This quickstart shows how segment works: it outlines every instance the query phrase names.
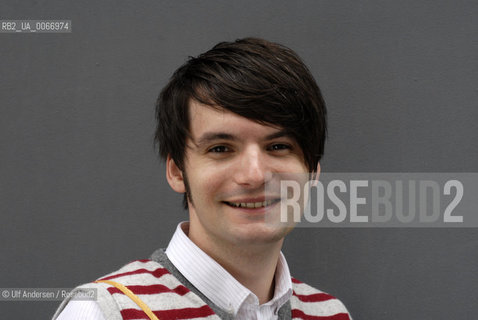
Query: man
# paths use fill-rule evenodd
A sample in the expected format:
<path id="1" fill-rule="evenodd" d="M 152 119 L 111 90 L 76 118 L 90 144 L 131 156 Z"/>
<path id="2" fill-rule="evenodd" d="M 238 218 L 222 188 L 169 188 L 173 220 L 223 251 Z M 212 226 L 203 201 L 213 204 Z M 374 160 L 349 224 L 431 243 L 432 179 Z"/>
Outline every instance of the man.
<path id="1" fill-rule="evenodd" d="M 280 251 L 285 237 L 292 227 L 268 222 L 266 218 L 278 211 L 281 195 L 267 188 L 280 173 L 316 173 L 320 171 L 319 161 L 323 153 L 326 132 L 325 105 L 318 87 L 310 73 L 297 55 L 286 47 L 260 39 L 249 38 L 231 42 L 222 42 L 196 58 L 192 58 L 176 71 L 158 99 L 156 140 L 159 144 L 161 156 L 166 160 L 166 178 L 173 190 L 184 194 L 184 206 L 188 209 L 190 221 L 180 224 L 166 250 L 157 250 L 150 259 L 133 262 L 93 283 L 78 287 L 77 292 L 96 287 L 98 294 L 97 301 L 64 301 L 54 318 L 59 319 L 318 319 L 350 319 L 347 311 L 340 301 L 291 277 L 286 261 Z"/>

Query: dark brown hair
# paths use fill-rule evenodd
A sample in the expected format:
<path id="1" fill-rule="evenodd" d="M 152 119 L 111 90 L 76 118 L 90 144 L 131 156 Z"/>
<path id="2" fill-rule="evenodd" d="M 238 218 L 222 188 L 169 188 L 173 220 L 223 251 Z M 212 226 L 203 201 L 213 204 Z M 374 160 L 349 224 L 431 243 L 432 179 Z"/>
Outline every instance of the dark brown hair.
<path id="1" fill-rule="evenodd" d="M 160 93 L 156 106 L 157 129 L 154 140 L 159 144 L 160 155 L 165 159 L 169 153 L 180 169 L 184 169 L 184 158 L 186 147 L 186 139 L 189 135 L 189 100 L 193 99 L 213 107 L 220 107 L 257 122 L 280 127 L 288 132 L 297 142 L 303 151 L 305 164 L 310 171 L 314 171 L 323 154 L 326 134 L 326 107 L 319 88 L 310 72 L 294 51 L 279 44 L 256 38 L 246 38 L 230 42 L 221 42 L 208 51 L 196 57 L 192 57 L 173 74 L 169 82 Z"/>

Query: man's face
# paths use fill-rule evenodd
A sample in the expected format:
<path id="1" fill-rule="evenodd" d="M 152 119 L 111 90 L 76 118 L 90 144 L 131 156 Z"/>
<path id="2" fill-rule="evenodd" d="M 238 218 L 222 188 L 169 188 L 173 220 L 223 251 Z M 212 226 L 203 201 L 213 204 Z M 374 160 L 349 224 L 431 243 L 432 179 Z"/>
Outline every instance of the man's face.
<path id="1" fill-rule="evenodd" d="M 273 173 L 297 172 L 308 172 L 304 161 L 303 154 L 297 142 L 280 128 L 263 125 L 223 109 L 215 109 L 191 99 L 190 106 L 190 128 L 191 138 L 187 140 L 183 173 L 178 169 L 172 160 L 168 158 L 167 171 L 168 181 L 175 191 L 186 192 L 185 182 L 189 185 L 190 199 L 189 204 L 190 222 L 189 237 L 201 247 L 206 247 L 213 243 L 225 243 L 233 245 L 275 242 L 281 241 L 290 228 L 275 225 L 265 222 L 266 216 L 272 212 L 278 212 L 280 191 L 276 188 L 265 187 L 273 182 Z"/>

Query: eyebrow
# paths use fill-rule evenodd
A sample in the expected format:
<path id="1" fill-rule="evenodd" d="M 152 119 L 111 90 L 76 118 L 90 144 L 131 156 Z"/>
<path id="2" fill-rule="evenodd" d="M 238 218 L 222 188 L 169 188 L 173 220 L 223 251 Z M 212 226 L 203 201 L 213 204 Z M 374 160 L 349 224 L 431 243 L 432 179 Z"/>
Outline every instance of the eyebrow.
<path id="1" fill-rule="evenodd" d="M 234 135 L 226 133 L 220 132 L 206 132 L 199 138 L 195 144 L 199 146 L 218 140 L 232 140 L 230 141 L 239 140 Z"/>
<path id="2" fill-rule="evenodd" d="M 292 136 L 288 130 L 283 129 L 281 130 L 280 130 L 267 136 L 266 136 L 265 140 L 270 140 L 283 137 L 287 137 L 291 138 Z"/>
<path id="3" fill-rule="evenodd" d="M 235 135 L 223 132 L 207 132 L 200 136 L 200 137 L 195 144 L 199 146 L 213 142 L 213 141 L 222 140 L 236 141 L 240 139 Z M 264 139 L 264 141 L 272 140 L 277 138 L 286 137 L 291 137 L 291 135 L 288 131 L 283 129 L 266 136 Z"/>

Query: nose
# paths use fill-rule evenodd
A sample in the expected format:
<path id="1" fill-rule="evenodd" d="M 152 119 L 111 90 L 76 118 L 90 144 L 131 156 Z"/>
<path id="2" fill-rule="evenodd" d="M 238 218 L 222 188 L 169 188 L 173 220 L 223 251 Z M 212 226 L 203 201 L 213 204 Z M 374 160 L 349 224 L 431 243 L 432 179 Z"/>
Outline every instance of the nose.
<path id="1" fill-rule="evenodd" d="M 255 188 L 260 187 L 265 184 L 266 180 L 268 176 L 268 167 L 265 156 L 259 147 L 252 146 L 245 149 L 240 156 L 238 163 L 237 168 L 234 168 L 234 178 L 236 183 L 244 187 L 251 188 Z"/>

